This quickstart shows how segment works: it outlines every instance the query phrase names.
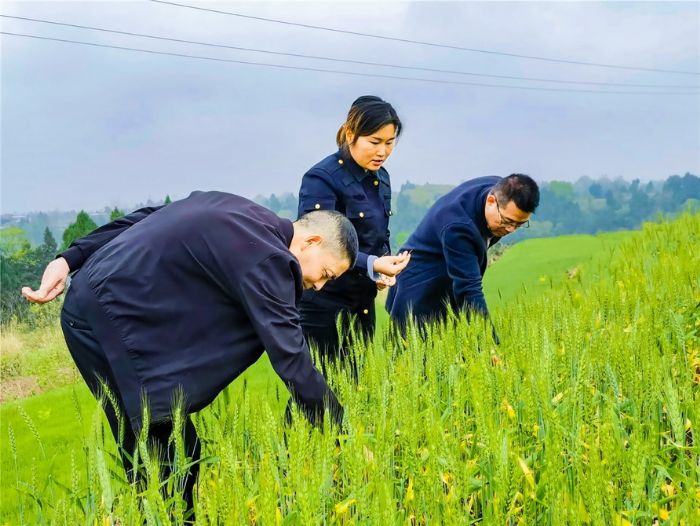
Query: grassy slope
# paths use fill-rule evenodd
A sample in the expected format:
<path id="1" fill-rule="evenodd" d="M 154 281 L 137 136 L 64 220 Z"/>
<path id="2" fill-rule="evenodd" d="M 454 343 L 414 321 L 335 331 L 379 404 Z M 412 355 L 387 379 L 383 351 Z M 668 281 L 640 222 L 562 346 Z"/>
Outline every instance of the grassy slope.
<path id="1" fill-rule="evenodd" d="M 588 272 L 598 272 L 600 262 L 607 260 L 609 252 L 617 244 L 628 236 L 628 232 L 617 232 L 595 235 L 575 235 L 527 240 L 508 249 L 502 257 L 487 271 L 484 281 L 484 291 L 490 308 L 504 306 L 519 293 L 538 294 L 544 287 L 555 286 L 568 277 L 566 272 L 582 264 Z"/>
<path id="2" fill-rule="evenodd" d="M 80 406 L 85 422 L 82 427 L 88 426 L 96 404 L 81 381 L 74 386 L 63 387 L 22 401 L 6 403 L 0 409 L 0 524 L 15 524 L 17 520 L 14 461 L 10 449 L 8 427 L 13 428 L 19 466 L 19 478 L 24 481 L 32 480 L 32 471 L 38 484 L 52 471 L 65 484 L 69 483 L 71 457 L 80 465 L 84 457 L 81 447 L 83 438 L 76 405 Z M 487 271 L 484 289 L 489 305 L 498 309 L 525 289 L 530 294 L 536 294 L 549 286 L 565 279 L 567 270 L 580 264 L 591 270 L 596 268 L 596 262 L 608 254 L 608 250 L 628 234 L 624 232 L 597 236 L 570 236 L 526 241 L 514 246 Z M 265 356 L 233 384 L 233 391 L 241 390 L 245 381 L 249 389 L 274 396 L 275 388 L 281 385 Z M 387 320 L 382 300 L 378 298 L 378 321 L 381 327 Z M 45 456 L 23 413 L 29 416 L 39 435 Z"/>

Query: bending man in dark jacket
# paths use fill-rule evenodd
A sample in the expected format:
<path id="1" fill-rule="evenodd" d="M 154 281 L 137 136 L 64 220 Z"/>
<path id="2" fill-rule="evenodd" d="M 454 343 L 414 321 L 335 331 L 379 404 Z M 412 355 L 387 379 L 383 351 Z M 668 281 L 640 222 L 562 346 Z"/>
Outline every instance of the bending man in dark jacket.
<path id="1" fill-rule="evenodd" d="M 359 245 L 352 224 L 338 212 L 312 212 L 293 223 L 246 199 L 222 192 L 194 192 L 187 198 L 159 208 L 144 208 L 102 227 L 74 243 L 46 268 L 39 291 L 24 288 L 22 292 L 31 302 L 46 303 L 62 292 L 69 271 L 74 273 L 60 318 L 67 345 L 85 381 L 97 397 L 101 378 L 117 398 L 126 425 L 122 451 L 132 454 L 142 422 L 142 393 L 146 395 L 150 413 L 149 435 L 167 452 L 171 425 L 171 404 L 176 393 L 183 392 L 186 412 L 199 411 L 266 351 L 275 370 L 309 418 L 316 422 L 326 407 L 337 422 L 342 418 L 342 408 L 320 373 L 314 367 L 299 322 L 298 301 L 304 288 L 318 289 L 353 266 Z M 194 427 L 187 417 L 184 434 L 188 457 L 199 458 L 200 447 Z M 118 417 L 108 403 L 105 409 L 115 438 L 119 441 Z M 190 506 L 196 470 L 186 479 L 186 497 Z"/>
<path id="2" fill-rule="evenodd" d="M 504 178 L 493 176 L 477 178 L 463 183 L 439 199 L 431 208 L 401 250 L 412 250 L 411 264 L 397 278 L 396 284 L 389 292 L 386 307 L 393 320 L 404 326 L 410 311 L 418 323 L 442 319 L 446 314 L 448 304 L 454 310 L 465 309 L 476 311 L 487 318 L 488 312 L 482 289 L 482 279 L 487 266 L 487 250 L 503 237 L 520 227 L 529 225 L 529 217 L 539 204 L 539 190 L 536 182 L 527 175 L 514 174 Z"/>

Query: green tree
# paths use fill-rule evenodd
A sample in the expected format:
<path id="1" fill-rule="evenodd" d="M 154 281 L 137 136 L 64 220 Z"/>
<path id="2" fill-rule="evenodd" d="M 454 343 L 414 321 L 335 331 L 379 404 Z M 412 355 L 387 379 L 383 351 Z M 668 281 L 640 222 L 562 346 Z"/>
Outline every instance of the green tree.
<path id="1" fill-rule="evenodd" d="M 271 210 L 276 213 L 281 209 L 281 203 L 277 196 L 273 193 L 269 198 L 267 202 L 267 207 Z"/>
<path id="2" fill-rule="evenodd" d="M 589 194 L 595 198 L 602 198 L 603 196 L 603 189 L 600 183 L 594 182 L 596 183 L 591 184 L 589 188 Z"/>
<path id="3" fill-rule="evenodd" d="M 9 254 L 3 251 L 0 255 L 0 323 L 6 323 L 14 318 L 21 320 L 25 318 L 29 308 L 28 302 L 21 297 L 20 290 L 22 286 L 30 284 L 35 280 L 38 264 L 36 251 L 32 250 L 29 241 L 25 240 L 19 248 L 13 253 Z"/>
<path id="4" fill-rule="evenodd" d="M 9 256 L 19 251 L 29 243 L 25 231 L 21 228 L 17 227 L 1 228 L 0 231 L 0 253 L 6 256 Z"/>
<path id="5" fill-rule="evenodd" d="M 63 242 L 61 250 L 65 250 L 74 240 L 84 236 L 96 229 L 97 225 L 85 211 L 81 210 L 76 217 L 76 220 L 67 227 L 63 234 Z"/>
<path id="6" fill-rule="evenodd" d="M 115 207 L 110 213 L 109 220 L 110 222 L 115 220 L 125 215 L 125 213 L 117 207 Z"/>
<path id="7" fill-rule="evenodd" d="M 57 243 L 52 233 L 48 227 L 45 227 L 43 237 L 43 243 L 36 249 L 38 257 L 38 264 L 42 267 L 49 262 L 55 257 L 58 248 Z"/>
<path id="8" fill-rule="evenodd" d="M 165 205 L 170 204 L 172 201 L 169 195 L 170 194 L 166 195 L 164 202 Z"/>

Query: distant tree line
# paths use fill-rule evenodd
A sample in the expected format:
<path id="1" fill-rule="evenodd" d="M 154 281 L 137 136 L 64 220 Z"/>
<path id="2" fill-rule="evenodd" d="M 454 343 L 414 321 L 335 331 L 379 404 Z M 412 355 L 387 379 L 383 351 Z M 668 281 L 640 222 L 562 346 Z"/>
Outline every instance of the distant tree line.
<path id="1" fill-rule="evenodd" d="M 653 220 L 659 214 L 674 214 L 690 206 L 698 207 L 700 198 L 700 177 L 687 173 L 683 176 L 673 175 L 664 181 L 653 181 L 642 184 L 638 178 L 630 182 L 620 178 L 616 179 L 583 177 L 574 183 L 555 181 L 540 183 L 541 203 L 531 222 L 531 228 L 521 230 L 507 239 L 510 243 L 527 238 L 621 230 L 638 228 L 644 221 Z M 436 200 L 455 186 L 429 183 L 420 185 L 407 182 L 393 195 L 392 204 L 395 214 L 391 217 L 392 247 L 395 251 L 403 244 Z M 297 197 L 290 193 L 267 197 L 257 196 L 256 201 L 285 217 L 296 218 Z"/>
<path id="2" fill-rule="evenodd" d="M 29 239 L 29 232 L 18 226 L 0 228 L 0 324 L 4 325 L 13 320 L 33 323 L 30 305 L 21 295 L 20 290 L 24 286 L 38 287 L 45 267 L 59 253 L 65 250 L 74 240 L 84 236 L 96 229 L 98 225 L 88 213 L 81 209 L 62 233 L 62 243 L 59 247 L 49 226 L 44 227 L 42 243 L 33 247 Z M 126 214 L 122 210 L 115 208 L 107 212 L 108 220 L 112 221 Z M 167 195 L 163 204 L 167 204 L 172 201 Z"/>
<path id="3" fill-rule="evenodd" d="M 583 177 L 574 183 L 555 181 L 540 183 L 541 203 L 531 222 L 531 228 L 520 230 L 508 238 L 509 243 L 529 238 L 638 228 L 644 221 L 653 220 L 660 214 L 671 215 L 689 207 L 700 210 L 700 177 L 686 172 L 684 176 L 674 175 L 663 181 L 653 181 L 642 184 L 638 179 L 628 182 L 620 178 L 616 179 Z M 43 213 L 8 224 L 3 215 L 3 226 L 0 230 L 0 273 L 2 278 L 0 293 L 0 324 L 12 319 L 27 320 L 29 307 L 18 291 L 23 285 L 38 286 L 44 266 L 74 240 L 87 234 L 105 222 L 114 220 L 124 215 L 123 210 L 106 208 L 95 218 L 81 210 L 61 233 L 62 244 L 59 248 L 51 229 L 46 224 L 47 214 Z M 391 218 L 392 248 L 397 251 L 437 199 L 452 189 L 453 185 L 431 184 L 418 185 L 407 182 L 394 194 L 392 204 L 395 213 Z M 255 201 L 284 217 L 296 220 L 298 204 L 297 196 L 291 193 L 256 196 Z M 37 245 L 29 241 L 36 237 L 37 224 L 44 224 L 42 242 Z M 171 197 L 167 196 L 160 204 L 149 201 L 134 208 L 171 203 Z"/>

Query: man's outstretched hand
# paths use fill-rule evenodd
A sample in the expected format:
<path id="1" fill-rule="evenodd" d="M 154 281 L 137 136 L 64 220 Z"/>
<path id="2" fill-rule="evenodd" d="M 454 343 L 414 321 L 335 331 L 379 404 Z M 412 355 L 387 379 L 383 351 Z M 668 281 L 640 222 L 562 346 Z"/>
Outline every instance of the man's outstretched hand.
<path id="1" fill-rule="evenodd" d="M 23 287 L 21 291 L 22 294 L 29 302 L 41 304 L 50 302 L 58 296 L 64 291 L 68 275 L 70 270 L 67 261 L 62 257 L 54 260 L 48 264 L 43 274 L 40 287 L 35 291 L 28 287 Z"/>

